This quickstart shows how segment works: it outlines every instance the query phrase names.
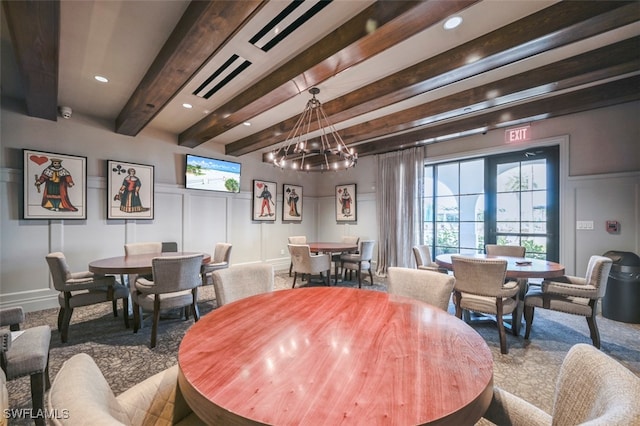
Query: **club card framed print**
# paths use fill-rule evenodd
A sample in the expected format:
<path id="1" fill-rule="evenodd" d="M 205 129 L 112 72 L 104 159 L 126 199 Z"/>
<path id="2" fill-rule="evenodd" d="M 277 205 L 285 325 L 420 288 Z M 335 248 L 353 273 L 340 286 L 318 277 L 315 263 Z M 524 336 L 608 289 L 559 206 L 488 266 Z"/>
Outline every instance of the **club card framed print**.
<path id="1" fill-rule="evenodd" d="M 134 219 L 149 220 L 154 218 L 154 166 L 111 160 L 107 161 L 107 219 Z"/>

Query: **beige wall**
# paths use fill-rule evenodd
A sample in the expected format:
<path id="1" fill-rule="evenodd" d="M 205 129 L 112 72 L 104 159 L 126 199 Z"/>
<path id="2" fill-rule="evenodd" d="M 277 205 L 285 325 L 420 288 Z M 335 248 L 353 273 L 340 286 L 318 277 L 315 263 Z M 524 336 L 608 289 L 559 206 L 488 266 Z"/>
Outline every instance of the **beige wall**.
<path id="1" fill-rule="evenodd" d="M 3 98 L 0 113 L 0 281 L 0 307 L 20 305 L 29 310 L 57 306 L 55 292 L 49 290 L 49 274 L 43 257 L 50 251 L 64 251 L 73 270 L 85 270 L 91 260 L 123 254 L 123 243 L 139 241 L 178 241 L 180 249 L 211 251 L 217 241 L 228 241 L 234 245 L 232 263 L 270 262 L 278 269 L 287 269 L 286 236 L 307 235 L 310 240 L 336 241 L 343 235 L 358 235 L 365 239 L 377 239 L 375 182 L 376 172 L 375 157 L 360 158 L 357 168 L 345 172 L 309 173 L 283 171 L 261 162 L 260 152 L 238 158 L 224 156 L 222 147 L 209 143 L 192 150 L 178 146 L 174 135 L 148 128 L 134 138 L 115 134 L 111 123 L 74 113 L 72 119 L 55 122 L 27 117 L 20 105 Z M 563 179 L 561 260 L 570 272 L 581 271 L 586 255 L 612 249 L 638 251 L 640 244 L 640 156 L 638 152 L 638 114 L 640 103 L 636 102 L 531 124 L 536 140 L 559 138 L 567 141 L 562 160 L 570 171 Z M 87 157 L 88 220 L 21 220 L 22 186 L 22 152 L 26 148 Z M 106 221 L 106 163 L 108 159 L 155 165 L 155 191 L 156 213 L 154 221 L 132 220 Z M 184 159 L 186 152 L 242 162 L 241 194 L 216 193 L 184 189 Z M 426 152 L 431 159 L 477 155 L 504 148 L 502 130 L 483 135 L 430 145 Z M 251 222 L 252 179 L 272 180 L 278 184 L 277 219 L 274 223 Z M 358 222 L 349 224 L 335 222 L 335 185 L 355 182 L 358 186 Z M 303 223 L 283 223 L 281 217 L 283 183 L 303 185 Z M 604 219 L 622 220 L 622 232 L 618 235 L 607 235 L 600 226 Z M 575 231 L 575 220 L 595 220 L 595 231 Z"/>

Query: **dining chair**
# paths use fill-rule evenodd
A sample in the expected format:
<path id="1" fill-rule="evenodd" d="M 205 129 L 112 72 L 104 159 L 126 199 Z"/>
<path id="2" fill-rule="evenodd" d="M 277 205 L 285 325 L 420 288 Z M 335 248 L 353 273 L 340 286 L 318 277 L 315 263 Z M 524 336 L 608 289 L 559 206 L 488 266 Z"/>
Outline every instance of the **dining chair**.
<path id="1" fill-rule="evenodd" d="M 607 257 L 595 255 L 590 257 L 585 277 L 579 277 L 566 275 L 561 277 L 544 280 L 540 287 L 531 287 L 524 298 L 524 313 L 526 324 L 525 339 L 529 339 L 531 329 L 534 317 L 535 308 L 547 309 L 585 317 L 590 331 L 590 337 L 594 347 L 601 348 L 600 336 L 596 320 L 598 308 L 598 303 L 605 293 L 609 274 L 613 261 Z"/>
<path id="2" fill-rule="evenodd" d="M 451 297 L 455 282 L 455 277 L 432 270 L 417 269 L 398 267 L 390 267 L 387 269 L 388 275 L 388 293 L 404 296 L 423 301 L 447 311 L 451 300 Z"/>
<path id="3" fill-rule="evenodd" d="M 318 274 L 324 279 L 322 274 L 326 272 L 327 276 L 326 281 L 327 285 L 330 285 L 331 276 L 330 272 L 331 266 L 331 257 L 327 254 L 321 254 L 313 255 L 311 254 L 309 245 L 303 244 L 288 244 L 288 248 L 293 266 L 294 278 L 292 288 L 295 288 L 296 279 L 298 274 L 309 275 L 309 282 L 311 279 L 311 275 Z"/>
<path id="4" fill-rule="evenodd" d="M 273 291 L 275 278 L 273 266 L 266 263 L 259 263 L 257 264 L 239 265 L 230 267 L 226 269 L 214 271 L 212 277 L 217 304 L 220 306 L 254 295 Z"/>
<path id="5" fill-rule="evenodd" d="M 431 255 L 431 251 L 429 245 L 417 245 L 412 248 L 417 268 L 420 269 L 429 270 L 443 273 L 447 274 L 448 272 L 446 268 L 443 268 L 433 261 Z"/>
<path id="6" fill-rule="evenodd" d="M 524 258 L 526 254 L 526 247 L 522 246 L 511 245 L 485 244 L 485 251 L 487 255 L 500 256 L 504 256 Z M 528 288 L 528 280 L 525 278 L 520 278 L 515 280 L 517 281 L 519 288 L 518 301 L 518 305 L 516 309 L 512 323 L 512 329 L 515 334 L 519 334 L 524 308 L 524 298 Z"/>
<path id="7" fill-rule="evenodd" d="M 58 301 L 60 307 L 57 324 L 62 343 L 66 343 L 68 339 L 69 326 L 73 311 L 76 308 L 111 301 L 114 318 L 118 316 L 117 309 L 117 300 L 122 299 L 124 323 L 126 328 L 129 328 L 128 308 L 129 304 L 129 291 L 124 285 L 117 283 L 115 277 L 96 274 L 89 271 L 71 272 L 67 263 L 65 256 L 62 252 L 53 252 L 46 256 L 54 288 L 59 292 Z"/>
<path id="8" fill-rule="evenodd" d="M 58 415 L 51 418 L 52 425 L 64 426 L 105 425 L 128 425 L 132 426 L 153 425 L 205 425 L 188 406 L 182 394 L 178 382 L 179 366 L 174 365 L 138 383 L 116 396 L 94 359 L 86 353 L 80 353 L 72 356 L 64 362 L 55 377 L 50 390 L 47 407 L 50 413 L 68 413 L 68 415 Z"/>
<path id="9" fill-rule="evenodd" d="M 640 424 L 640 378 L 610 356 L 587 344 L 581 343 L 572 346 L 563 360 L 556 383 L 552 409 L 550 414 L 519 397 L 498 387 L 494 387 L 492 402 L 483 417 L 495 425 L 579 425 L 623 426 Z"/>
<path id="10" fill-rule="evenodd" d="M 359 288 L 361 288 L 362 282 L 362 271 L 368 271 L 371 283 L 373 286 L 373 278 L 371 268 L 371 263 L 375 244 L 375 240 L 364 240 L 360 242 L 359 252 L 352 254 L 344 254 L 340 256 L 341 264 L 341 268 L 343 272 L 343 279 L 346 278 L 346 271 L 356 271 L 358 278 Z"/>
<path id="11" fill-rule="evenodd" d="M 201 254 L 179 256 L 165 256 L 152 259 L 153 281 L 139 276 L 132 286 L 131 293 L 133 303 L 134 325 L 134 334 L 142 327 L 142 310 L 153 311 L 153 321 L 152 326 L 150 348 L 156 347 L 158 325 L 160 318 L 160 311 L 185 307 L 191 308 L 183 310 L 188 320 L 189 311 L 193 312 L 195 322 L 199 320 L 199 313 L 197 304 L 198 288 L 201 283 L 200 272 L 203 258 Z"/>
<path id="12" fill-rule="evenodd" d="M 230 264 L 230 257 L 232 249 L 232 244 L 226 243 L 216 243 L 211 261 L 207 264 L 203 264 L 201 269 L 202 285 L 209 285 L 209 278 L 214 271 L 222 269 L 228 268 Z"/>
<path id="13" fill-rule="evenodd" d="M 288 238 L 288 244 L 306 244 L 307 242 L 307 237 L 305 236 L 291 236 L 289 237 Z M 293 262 L 291 260 L 290 264 L 289 273 L 289 277 L 293 276 L 292 275 Z"/>
<path id="14" fill-rule="evenodd" d="M 159 254 L 163 252 L 163 242 L 140 242 L 138 243 L 128 243 L 124 245 L 125 252 L 125 256 L 143 254 Z M 137 274 L 131 274 L 127 276 L 130 287 L 135 282 L 138 276 Z M 146 278 L 150 280 L 152 279 L 151 275 L 145 275 Z M 124 276 L 121 276 L 121 281 L 124 285 Z"/>
<path id="15" fill-rule="evenodd" d="M 34 413 L 44 412 L 45 404 L 45 392 L 50 388 L 49 371 L 49 353 L 51 337 L 51 328 L 47 325 L 38 326 L 20 330 L 20 324 L 24 322 L 24 310 L 20 307 L 0 308 L 0 327 L 9 326 L 9 330 L 0 330 L 0 365 L 2 372 L 2 381 L 17 379 L 22 377 L 29 376 L 31 389 L 32 407 Z M 45 417 L 35 417 L 35 425 L 45 425 Z M 6 386 L 3 382 L 3 392 L 2 399 L 8 398 Z M 3 410 L 0 414 L 3 418 L 6 414 Z"/>
<path id="16" fill-rule="evenodd" d="M 456 308 L 456 316 L 462 319 L 462 310 L 478 312 L 495 316 L 499 334 L 501 354 L 508 354 L 503 316 L 514 312 L 517 307 L 518 300 L 517 296 L 519 289 L 516 281 L 505 281 L 507 265 L 507 261 L 503 259 L 477 259 L 453 254 L 452 258 L 455 281 L 454 290 L 454 301 Z"/>
<path id="17" fill-rule="evenodd" d="M 177 242 L 162 242 L 161 245 L 161 252 L 178 252 L 178 246 Z"/>
<path id="18" fill-rule="evenodd" d="M 344 254 L 351 254 L 358 253 L 358 248 L 359 250 L 360 237 L 347 235 L 341 237 L 341 242 L 346 244 L 350 244 L 359 247 L 354 250 L 345 251 L 340 253 L 333 253 L 331 259 L 334 264 L 335 274 L 337 280 L 338 273 L 342 272 L 338 270 L 341 265 L 341 256 Z"/>

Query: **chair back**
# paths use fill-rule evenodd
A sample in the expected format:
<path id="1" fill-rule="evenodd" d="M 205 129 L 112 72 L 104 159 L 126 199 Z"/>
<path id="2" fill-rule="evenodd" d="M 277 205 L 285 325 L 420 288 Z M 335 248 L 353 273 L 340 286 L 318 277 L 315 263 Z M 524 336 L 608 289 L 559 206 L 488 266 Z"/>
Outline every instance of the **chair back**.
<path id="1" fill-rule="evenodd" d="M 485 251 L 487 255 L 503 256 L 516 257 L 525 257 L 526 252 L 526 248 L 524 246 L 504 245 L 491 244 L 487 244 L 485 247 Z"/>
<path id="2" fill-rule="evenodd" d="M 152 293 L 167 293 L 193 289 L 201 284 L 200 273 L 203 258 L 203 254 L 195 254 L 195 255 L 159 257 L 152 259 L 153 283 L 154 283 Z"/>
<path id="3" fill-rule="evenodd" d="M 273 291 L 274 287 L 274 269 L 270 264 L 264 263 L 259 264 L 239 265 L 233 266 L 226 269 L 217 270 L 212 273 L 214 289 L 218 306 L 220 306 L 248 297 L 255 295 Z"/>
<path id="4" fill-rule="evenodd" d="M 288 243 L 291 244 L 306 244 L 307 242 L 307 240 L 306 236 L 292 236 L 288 237 Z"/>
<path id="5" fill-rule="evenodd" d="M 178 246 L 177 242 L 162 242 L 161 245 L 161 252 L 177 252 L 178 250 Z"/>
<path id="6" fill-rule="evenodd" d="M 288 244 L 288 247 L 292 262 L 294 271 L 301 273 L 311 273 L 311 254 L 309 245 L 301 244 Z"/>
<path id="7" fill-rule="evenodd" d="M 448 309 L 455 281 L 454 277 L 443 273 L 427 270 L 397 267 L 388 267 L 388 293 L 413 298 L 438 307 L 446 311 Z"/>
<path id="8" fill-rule="evenodd" d="M 458 291 L 482 296 L 493 297 L 499 297 L 501 293 L 505 281 L 507 265 L 507 261 L 503 259 L 478 259 L 456 255 L 452 255 L 453 270 L 455 279 L 455 290 Z"/>
<path id="9" fill-rule="evenodd" d="M 431 255 L 430 247 L 427 245 L 417 245 L 413 247 L 413 252 L 415 259 L 417 267 L 424 266 L 430 266 L 433 262 Z"/>
<path id="10" fill-rule="evenodd" d="M 358 246 L 360 242 L 360 237 L 356 236 L 342 236 L 341 241 L 343 243 L 352 244 Z M 346 252 L 347 253 L 354 253 L 357 251 L 355 250 L 351 250 Z M 339 258 L 340 255 L 338 253 L 337 257 Z"/>
<path id="11" fill-rule="evenodd" d="M 606 425 L 640 425 L 640 378 L 617 361 L 591 345 L 581 343 L 573 346 L 568 352 L 561 366 L 556 386 L 552 415 L 554 425 L 581 424 Z"/>
<path id="12" fill-rule="evenodd" d="M 359 251 L 361 260 L 364 261 L 370 262 L 372 260 L 375 243 L 375 240 L 364 240 L 360 243 L 360 247 Z"/>
<path id="13" fill-rule="evenodd" d="M 57 290 L 63 292 L 66 290 L 66 284 L 67 280 L 71 279 L 72 275 L 63 252 L 54 252 L 48 254 L 46 258 L 52 278 L 54 287 Z"/>
<path id="14" fill-rule="evenodd" d="M 608 278 L 612 265 L 612 260 L 607 257 L 595 255 L 590 257 L 585 277 L 585 284 L 591 286 L 597 289 L 597 298 L 601 298 L 605 295 Z"/>
<path id="15" fill-rule="evenodd" d="M 129 243 L 124 245 L 125 251 L 125 255 L 150 254 L 162 253 L 162 242 L 143 242 L 139 243 Z"/>
<path id="16" fill-rule="evenodd" d="M 225 263 L 229 264 L 232 247 L 232 244 L 226 243 L 217 243 L 214 249 L 214 253 L 212 263 Z"/>

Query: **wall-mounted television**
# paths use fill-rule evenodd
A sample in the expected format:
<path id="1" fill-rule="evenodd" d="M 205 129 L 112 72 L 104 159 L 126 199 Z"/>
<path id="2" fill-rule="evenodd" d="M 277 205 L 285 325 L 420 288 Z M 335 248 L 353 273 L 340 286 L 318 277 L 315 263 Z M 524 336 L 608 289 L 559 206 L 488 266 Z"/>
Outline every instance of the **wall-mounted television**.
<path id="1" fill-rule="evenodd" d="M 195 189 L 238 193 L 240 189 L 241 167 L 240 163 L 188 154 L 187 153 L 186 160 L 185 185 L 187 189 Z"/>

